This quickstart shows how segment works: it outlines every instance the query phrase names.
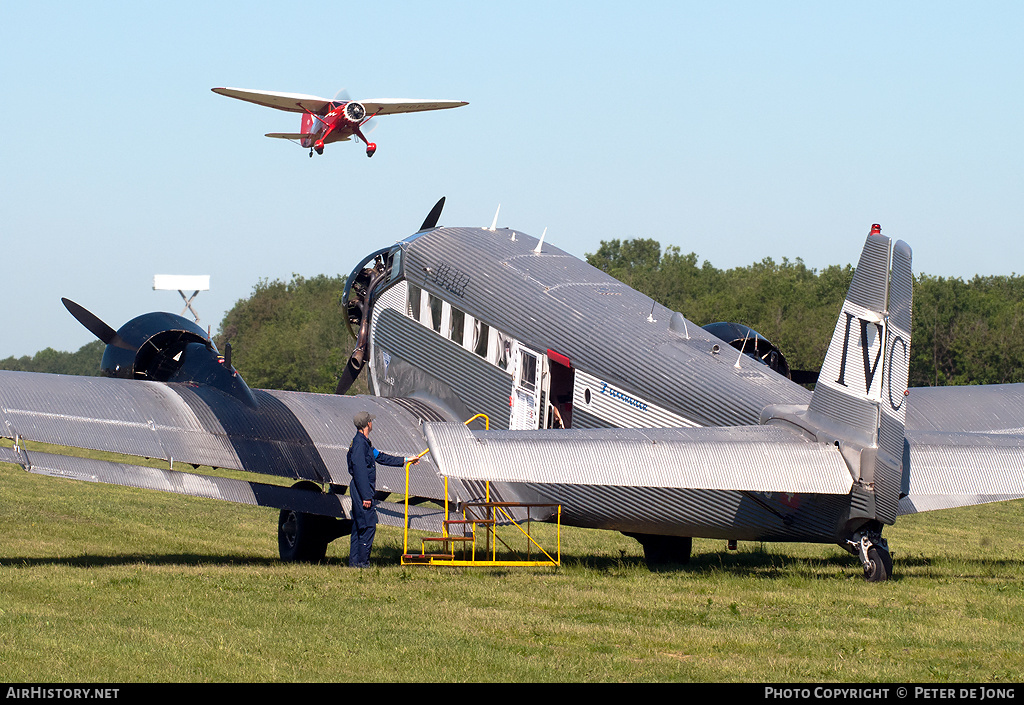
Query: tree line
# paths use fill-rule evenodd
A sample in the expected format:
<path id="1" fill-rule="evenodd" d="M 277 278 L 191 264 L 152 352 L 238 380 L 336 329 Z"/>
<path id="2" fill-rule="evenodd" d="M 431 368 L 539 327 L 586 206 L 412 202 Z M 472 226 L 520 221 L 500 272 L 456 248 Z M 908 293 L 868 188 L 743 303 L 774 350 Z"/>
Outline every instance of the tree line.
<path id="1" fill-rule="evenodd" d="M 603 240 L 595 253 L 586 255 L 587 262 L 699 324 L 726 321 L 746 324 L 780 346 L 793 369 L 817 369 L 822 362 L 855 268 L 836 264 L 819 271 L 807 267 L 802 260 L 775 262 L 771 257 L 744 267 L 722 270 L 674 246 L 664 248 L 654 239 Z M 355 343 L 345 327 L 342 303 L 344 276 L 293 277 L 290 282 L 259 280 L 249 297 L 238 301 L 225 316 L 214 339 L 221 351 L 231 342 L 233 363 L 251 387 L 331 393 Z M 910 380 L 912 386 L 1024 382 L 1024 346 L 1016 344 L 1024 325 L 1024 276 L 975 277 L 969 281 L 920 274 L 915 278 Z M 0 360 L 0 369 L 71 374 L 98 374 L 103 344 L 95 340 L 73 354 L 46 349 L 33 356 Z M 366 393 L 366 381 L 361 376 L 351 393 Z"/>
<path id="2" fill-rule="evenodd" d="M 586 256 L 589 263 L 701 325 L 723 320 L 749 325 L 780 347 L 794 369 L 817 369 L 824 358 L 844 298 L 852 279 L 854 267 L 833 265 L 819 272 L 806 266 L 802 260 L 775 262 L 771 257 L 742 268 L 719 270 L 706 261 L 699 265 L 696 253 L 682 254 L 678 247 L 662 248 L 656 240 L 647 239 L 603 241 L 597 252 Z M 921 274 L 915 277 L 910 377 L 910 386 L 933 386 L 1024 382 L 1024 346 L 1016 344 L 1024 327 L 1024 276 L 976 276 L 969 281 Z"/>

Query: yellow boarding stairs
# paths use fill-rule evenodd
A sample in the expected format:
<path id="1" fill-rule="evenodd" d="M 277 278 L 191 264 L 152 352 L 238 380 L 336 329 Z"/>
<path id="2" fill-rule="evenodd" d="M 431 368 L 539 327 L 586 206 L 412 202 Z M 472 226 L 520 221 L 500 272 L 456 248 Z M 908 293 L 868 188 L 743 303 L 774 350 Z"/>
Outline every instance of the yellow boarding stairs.
<path id="1" fill-rule="evenodd" d="M 560 566 L 560 530 L 561 506 L 554 504 L 531 504 L 512 502 L 490 502 L 490 482 L 486 482 L 485 501 L 462 503 L 460 518 L 452 518 L 449 511 L 448 492 L 448 478 L 445 477 L 444 517 L 441 536 L 421 537 L 421 553 L 409 553 L 409 470 L 411 463 L 405 465 L 406 476 L 404 546 L 401 565 L 493 566 Z M 530 511 L 534 508 L 556 508 L 556 548 L 554 557 L 537 542 L 531 534 Z M 516 536 L 525 543 L 525 549 L 515 549 L 496 532 L 499 526 Z M 512 516 L 512 509 L 525 508 L 527 512 L 525 527 Z M 479 418 L 484 419 L 485 427 L 489 429 L 489 418 L 483 414 L 479 414 L 466 421 L 466 425 Z M 503 547 L 502 555 L 511 554 L 516 558 L 498 559 L 498 544 Z M 429 452 L 428 448 L 418 455 L 417 459 Z"/>

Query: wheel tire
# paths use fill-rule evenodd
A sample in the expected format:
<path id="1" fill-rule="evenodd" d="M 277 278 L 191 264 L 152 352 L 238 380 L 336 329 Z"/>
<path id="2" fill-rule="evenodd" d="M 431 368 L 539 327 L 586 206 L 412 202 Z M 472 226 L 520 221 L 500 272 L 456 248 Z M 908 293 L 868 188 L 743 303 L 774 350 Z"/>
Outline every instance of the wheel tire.
<path id="1" fill-rule="evenodd" d="M 282 509 L 279 516 L 278 528 L 279 554 L 282 561 L 289 562 L 318 562 L 324 560 L 329 540 L 327 518 L 286 509 Z"/>
<path id="2" fill-rule="evenodd" d="M 692 537 L 685 537 L 628 533 L 624 535 L 630 536 L 640 542 L 643 548 L 645 561 L 649 569 L 653 572 L 675 565 L 684 565 L 689 562 L 692 549 Z"/>
<path id="3" fill-rule="evenodd" d="M 868 559 L 870 565 L 864 568 L 864 577 L 869 582 L 883 582 L 888 580 L 892 574 L 892 560 L 888 551 L 882 547 L 876 546 L 872 546 L 868 551 Z"/>

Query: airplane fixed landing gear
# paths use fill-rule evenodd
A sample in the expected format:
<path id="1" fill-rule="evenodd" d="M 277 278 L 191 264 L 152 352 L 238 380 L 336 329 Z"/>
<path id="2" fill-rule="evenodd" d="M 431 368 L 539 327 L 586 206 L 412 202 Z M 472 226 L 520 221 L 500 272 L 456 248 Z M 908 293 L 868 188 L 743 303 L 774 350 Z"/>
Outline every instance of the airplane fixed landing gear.
<path id="1" fill-rule="evenodd" d="M 870 582 L 884 582 L 892 576 L 893 568 L 892 560 L 886 540 L 882 538 L 880 532 L 870 531 L 855 533 L 847 542 L 846 549 L 859 557 L 863 566 L 865 579 Z"/>
<path id="2" fill-rule="evenodd" d="M 278 527 L 279 554 L 283 562 L 319 562 L 325 559 L 328 544 L 337 538 L 351 533 L 352 521 L 302 512 L 292 509 L 282 509 L 279 514 Z M 323 489 L 315 483 L 308 481 L 300 481 L 292 486 L 293 489 L 299 489 L 322 494 Z"/>
<path id="3" fill-rule="evenodd" d="M 629 532 L 621 532 L 626 536 L 633 538 L 643 546 L 645 562 L 651 572 L 659 572 L 663 570 L 670 570 L 674 566 L 684 565 L 689 562 L 692 550 L 692 537 L 684 537 L 644 534 Z"/>
<path id="4" fill-rule="evenodd" d="M 368 143 L 366 150 L 366 154 L 368 158 L 373 156 L 375 152 L 377 147 L 375 143 Z"/>

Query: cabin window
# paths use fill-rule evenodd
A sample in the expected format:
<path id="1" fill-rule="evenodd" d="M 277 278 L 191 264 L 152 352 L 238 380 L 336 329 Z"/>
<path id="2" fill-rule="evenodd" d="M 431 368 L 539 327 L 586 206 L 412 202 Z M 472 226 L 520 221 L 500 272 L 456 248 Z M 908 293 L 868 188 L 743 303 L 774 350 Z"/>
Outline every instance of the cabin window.
<path id="1" fill-rule="evenodd" d="M 522 388 L 532 392 L 536 390 L 537 372 L 537 357 L 534 355 L 525 351 L 520 348 L 521 352 L 520 356 L 521 360 L 520 371 L 520 385 Z"/>
<path id="2" fill-rule="evenodd" d="M 455 307 L 451 307 L 448 330 L 448 338 L 460 345 L 463 345 L 463 340 L 465 325 L 465 313 Z"/>
<path id="3" fill-rule="evenodd" d="M 474 321 L 472 348 L 476 355 L 486 359 L 487 357 L 490 332 L 489 326 L 485 323 L 479 320 Z"/>
<path id="4" fill-rule="evenodd" d="M 508 366 L 511 352 L 512 339 L 508 336 L 500 332 L 496 332 L 496 344 L 493 349 L 494 359 L 492 360 L 497 366 L 503 370 L 508 370 Z"/>
<path id="5" fill-rule="evenodd" d="M 408 296 L 407 315 L 415 320 L 419 320 L 421 307 L 421 294 L 422 290 L 417 286 L 409 283 L 408 292 Z"/>
<path id="6" fill-rule="evenodd" d="M 441 331 L 441 322 L 443 305 L 443 301 L 438 297 L 429 293 L 427 298 L 428 302 L 430 317 L 430 324 L 434 331 L 440 333 Z"/>

